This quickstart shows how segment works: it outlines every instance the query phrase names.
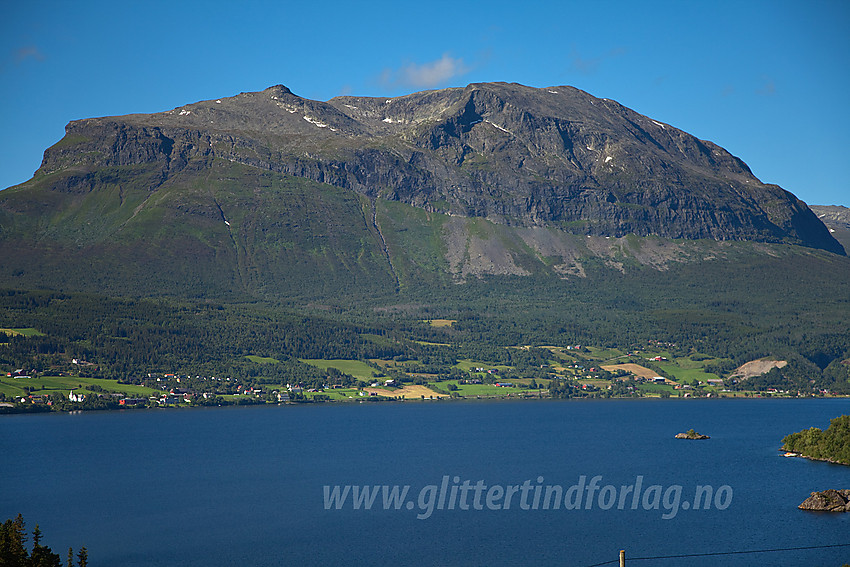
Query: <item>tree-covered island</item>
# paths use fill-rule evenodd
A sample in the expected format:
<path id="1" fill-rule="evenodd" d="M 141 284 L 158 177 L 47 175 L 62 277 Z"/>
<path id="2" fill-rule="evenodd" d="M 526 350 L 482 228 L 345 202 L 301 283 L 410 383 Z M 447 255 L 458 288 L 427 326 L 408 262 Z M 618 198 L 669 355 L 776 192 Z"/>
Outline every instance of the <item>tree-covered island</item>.
<path id="1" fill-rule="evenodd" d="M 839 464 L 850 465 L 850 415 L 843 415 L 831 420 L 830 425 L 825 431 L 816 427 L 790 434 L 783 439 L 782 449 L 787 452 L 795 454 L 809 459 L 826 461 Z"/>

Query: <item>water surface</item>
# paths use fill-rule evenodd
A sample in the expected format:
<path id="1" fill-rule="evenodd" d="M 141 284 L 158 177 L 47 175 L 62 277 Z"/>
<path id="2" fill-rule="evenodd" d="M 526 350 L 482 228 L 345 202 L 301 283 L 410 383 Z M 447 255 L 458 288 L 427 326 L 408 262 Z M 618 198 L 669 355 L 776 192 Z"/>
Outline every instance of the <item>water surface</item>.
<path id="1" fill-rule="evenodd" d="M 632 558 L 832 544 L 850 542 L 850 516 L 801 512 L 795 507 L 814 490 L 850 487 L 850 468 L 782 457 L 778 450 L 783 435 L 813 426 L 827 427 L 831 418 L 850 412 L 848 400 L 608 400 L 604 401 L 401 403 L 104 412 L 0 416 L 0 515 L 5 519 L 22 512 L 31 529 L 37 521 L 55 553 L 87 545 L 91 565 L 422 565 L 473 566 L 526 565 L 581 567 L 616 559 L 621 548 Z M 483 481 L 487 488 L 530 485 L 524 510 L 518 492 L 507 509 L 474 508 L 468 491 L 468 510 L 449 509 L 448 493 L 442 511 L 433 505 L 429 518 L 417 499 L 424 486 L 440 487 L 446 475 L 450 486 Z M 324 486 L 409 485 L 410 507 L 384 510 L 380 496 L 371 509 L 325 509 Z M 687 559 L 686 565 L 839 565 L 850 560 L 850 547 L 818 550 Z M 534 486 L 559 485 L 564 489 L 601 475 L 588 510 L 586 488 L 581 509 L 542 509 L 542 497 L 532 510 Z M 644 490 L 656 484 L 672 506 L 676 485 L 682 496 L 675 507 L 649 499 L 603 509 L 613 489 L 634 485 L 639 476 Z M 684 509 L 698 486 L 727 487 L 732 499 L 712 501 L 711 509 Z M 706 442 L 674 440 L 673 434 L 693 428 L 712 437 Z M 681 560 L 632 561 L 634 565 L 682 565 Z"/>

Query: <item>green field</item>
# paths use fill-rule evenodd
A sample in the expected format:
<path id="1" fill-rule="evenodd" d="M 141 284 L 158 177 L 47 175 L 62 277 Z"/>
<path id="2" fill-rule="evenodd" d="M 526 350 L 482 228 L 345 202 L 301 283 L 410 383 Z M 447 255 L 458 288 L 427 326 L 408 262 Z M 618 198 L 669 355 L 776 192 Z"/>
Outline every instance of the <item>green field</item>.
<path id="1" fill-rule="evenodd" d="M 456 380 L 428 384 L 429 387 L 433 387 L 443 391 L 449 391 L 446 385 L 451 384 L 457 386 L 456 394 L 466 397 L 484 396 L 489 397 L 504 397 L 509 394 L 534 393 L 537 391 L 516 387 L 500 387 L 488 384 L 461 384 Z"/>
<path id="2" fill-rule="evenodd" d="M 35 378 L 22 379 L 3 376 L 0 380 L 0 392 L 5 393 L 7 397 L 22 396 L 27 395 L 23 388 L 27 386 L 33 388 L 32 394 L 39 395 L 60 392 L 66 395 L 71 391 L 78 393 L 93 393 L 89 386 L 97 386 L 110 393 L 121 393 L 131 396 L 147 397 L 153 395 L 157 395 L 161 392 L 140 385 L 128 384 L 120 384 L 116 381 L 104 379 L 75 377 L 42 376 Z"/>
<path id="3" fill-rule="evenodd" d="M 638 385 L 637 388 L 641 392 L 653 394 L 660 394 L 666 392 L 673 396 L 677 396 L 680 395 L 678 391 L 675 390 L 673 386 L 665 384 L 644 383 Z"/>
<path id="4" fill-rule="evenodd" d="M 710 379 L 719 379 L 720 377 L 712 373 L 708 373 L 703 370 L 706 363 L 713 362 L 713 360 L 701 361 L 694 361 L 689 358 L 678 358 L 670 362 L 656 362 L 655 364 L 664 371 L 674 376 L 676 381 L 689 381 L 696 380 L 704 382 Z"/>
<path id="5" fill-rule="evenodd" d="M 264 357 L 256 355 L 246 355 L 245 358 L 253 362 L 262 364 L 269 363 L 279 363 L 280 361 L 274 358 L 270 357 Z"/>
<path id="6" fill-rule="evenodd" d="M 585 347 L 589 352 L 589 357 L 603 362 L 612 361 L 622 357 L 624 353 L 617 349 L 595 347 L 589 346 L 591 347 Z"/>
<path id="7" fill-rule="evenodd" d="M 367 396 L 359 396 L 357 388 L 346 388 L 344 389 L 327 389 L 322 392 L 304 392 L 304 395 L 308 397 L 313 397 L 317 395 L 325 395 L 329 397 L 331 401 L 350 401 L 353 399 L 362 399 Z"/>
<path id="8" fill-rule="evenodd" d="M 0 328 L 0 332 L 4 333 L 8 335 L 13 336 L 18 335 L 28 337 L 35 337 L 46 336 L 45 334 L 33 328 L 19 328 L 15 329 L 7 328 Z"/>
<path id="9" fill-rule="evenodd" d="M 376 370 L 360 360 L 332 359 L 300 359 L 301 361 L 312 366 L 325 370 L 329 368 L 334 368 L 346 374 L 348 374 L 358 379 L 367 380 L 373 380 Z"/>
<path id="10" fill-rule="evenodd" d="M 554 365 L 561 365 L 565 363 L 576 361 L 575 355 L 571 354 L 575 351 L 569 350 L 569 351 L 561 347 L 547 346 L 545 347 L 541 347 L 549 350 L 555 358 L 549 360 L 549 364 Z"/>

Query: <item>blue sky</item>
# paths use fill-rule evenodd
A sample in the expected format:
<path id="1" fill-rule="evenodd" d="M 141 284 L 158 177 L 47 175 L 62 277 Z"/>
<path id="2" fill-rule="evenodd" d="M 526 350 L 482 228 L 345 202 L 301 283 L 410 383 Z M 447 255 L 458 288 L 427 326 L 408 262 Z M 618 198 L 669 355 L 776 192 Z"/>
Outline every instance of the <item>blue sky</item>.
<path id="1" fill-rule="evenodd" d="M 599 97 L 611 98 L 643 114 L 717 143 L 744 160 L 763 182 L 779 184 L 810 204 L 850 204 L 850 0 L 756 1 L 514 1 L 344 2 L 102 1 L 54 2 L 9 0 L 0 9 L 0 188 L 26 181 L 40 164 L 43 150 L 61 138 L 67 121 L 87 117 L 163 111 L 188 103 L 284 84 L 300 96 L 324 101 L 337 95 L 394 96 L 420 90 L 488 81 L 516 82 L 537 87 L 572 85 Z"/>

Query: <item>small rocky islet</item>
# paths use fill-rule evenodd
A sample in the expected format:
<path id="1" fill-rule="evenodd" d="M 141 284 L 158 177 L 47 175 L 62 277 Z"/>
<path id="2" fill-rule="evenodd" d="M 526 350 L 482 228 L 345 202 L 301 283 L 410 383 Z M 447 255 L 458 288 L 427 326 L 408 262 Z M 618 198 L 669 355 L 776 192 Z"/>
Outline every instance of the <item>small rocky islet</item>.
<path id="1" fill-rule="evenodd" d="M 817 492 L 812 492 L 809 497 L 797 507 L 801 510 L 835 512 L 850 512 L 850 489 L 828 489 L 828 490 Z"/>
<path id="2" fill-rule="evenodd" d="M 701 440 L 710 439 L 710 436 L 698 433 L 693 429 L 691 429 L 686 432 L 676 434 L 675 437 L 676 439 Z"/>

